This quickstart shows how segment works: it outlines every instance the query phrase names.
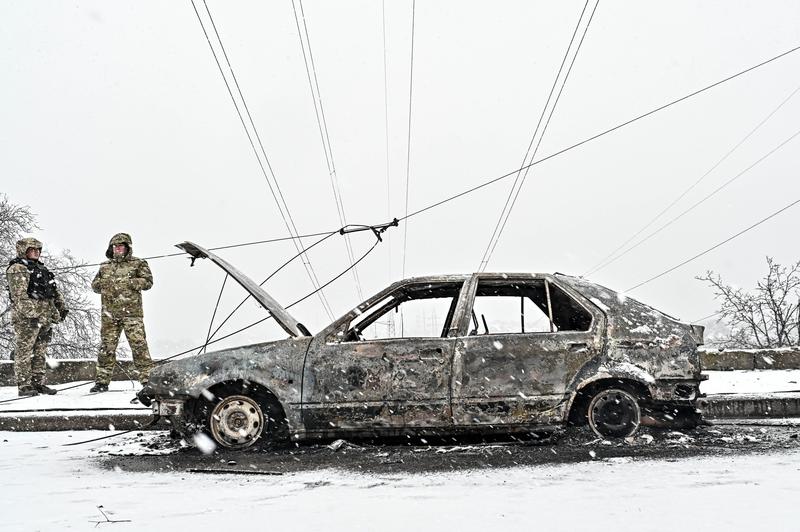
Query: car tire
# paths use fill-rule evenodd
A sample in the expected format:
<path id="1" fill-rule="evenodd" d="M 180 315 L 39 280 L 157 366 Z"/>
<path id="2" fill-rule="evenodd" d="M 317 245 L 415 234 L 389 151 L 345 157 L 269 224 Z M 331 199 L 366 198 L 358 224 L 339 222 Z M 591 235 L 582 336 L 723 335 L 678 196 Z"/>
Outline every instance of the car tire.
<path id="1" fill-rule="evenodd" d="M 641 425 L 641 409 L 639 403 L 639 399 L 636 394 L 630 391 L 618 388 L 603 389 L 595 394 L 589 402 L 587 416 L 589 425 L 594 433 L 599 437 L 605 439 L 623 439 L 634 435 Z"/>
<path id="2" fill-rule="evenodd" d="M 252 446 L 269 434 L 269 418 L 264 408 L 259 400 L 248 395 L 240 394 L 233 394 L 218 398 L 218 400 L 206 406 L 205 424 L 206 432 L 218 446 L 230 450 L 242 450 Z"/>

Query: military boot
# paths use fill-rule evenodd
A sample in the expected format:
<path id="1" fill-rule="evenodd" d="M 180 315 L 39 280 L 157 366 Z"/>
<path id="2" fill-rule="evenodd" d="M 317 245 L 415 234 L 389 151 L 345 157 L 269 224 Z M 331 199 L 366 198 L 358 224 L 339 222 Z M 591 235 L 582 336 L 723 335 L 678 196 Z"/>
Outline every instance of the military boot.
<path id="1" fill-rule="evenodd" d="M 54 395 L 57 393 L 57 390 L 40 383 L 33 383 L 32 386 L 39 394 Z"/>
<path id="2" fill-rule="evenodd" d="M 18 387 L 18 397 L 27 397 L 38 396 L 39 392 L 33 386 L 29 385 L 22 385 Z"/>
<path id="3" fill-rule="evenodd" d="M 108 384 L 96 383 L 95 384 L 89 391 L 89 393 L 100 393 L 107 392 L 108 390 Z"/>

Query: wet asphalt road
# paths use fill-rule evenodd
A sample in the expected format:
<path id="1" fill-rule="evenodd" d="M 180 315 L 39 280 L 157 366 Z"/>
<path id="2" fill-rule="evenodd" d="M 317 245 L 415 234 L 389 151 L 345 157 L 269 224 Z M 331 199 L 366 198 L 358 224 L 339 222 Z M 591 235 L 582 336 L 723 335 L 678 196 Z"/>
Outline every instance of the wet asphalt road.
<path id="1" fill-rule="evenodd" d="M 240 473 L 270 475 L 332 468 L 355 472 L 384 473 L 419 473 L 581 462 L 625 457 L 677 461 L 687 457 L 752 453 L 773 453 L 800 449 L 800 426 L 729 425 L 702 426 L 694 430 L 678 431 L 644 429 L 632 440 L 614 443 L 595 439 L 588 429 L 572 429 L 545 439 L 476 441 L 428 440 L 352 441 L 294 445 L 276 449 L 235 452 L 217 450 L 209 455 L 170 439 L 166 433 L 141 433 L 127 436 L 126 442 L 110 442 L 98 451 L 101 466 L 109 469 L 118 467 L 127 471 L 155 472 Z"/>

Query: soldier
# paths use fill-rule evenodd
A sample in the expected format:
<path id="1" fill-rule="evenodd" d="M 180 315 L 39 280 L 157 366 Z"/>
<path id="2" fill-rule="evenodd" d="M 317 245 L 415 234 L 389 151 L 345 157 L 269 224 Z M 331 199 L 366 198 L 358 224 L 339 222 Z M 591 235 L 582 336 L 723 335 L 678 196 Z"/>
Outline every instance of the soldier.
<path id="1" fill-rule="evenodd" d="M 101 345 L 96 370 L 96 384 L 90 389 L 91 393 L 106 392 L 111 379 L 116 358 L 116 351 L 121 332 L 125 332 L 126 337 L 130 346 L 139 381 L 143 384 L 147 382 L 152 363 L 147 344 L 144 325 L 141 291 L 150 289 L 153 284 L 153 277 L 147 262 L 132 255 L 132 241 L 130 235 L 122 232 L 113 236 L 105 253 L 108 260 L 102 264 L 92 283 L 94 292 L 101 294 Z"/>
<path id="2" fill-rule="evenodd" d="M 68 312 L 65 303 L 55 283 L 54 276 L 39 260 L 43 243 L 33 238 L 23 238 L 16 243 L 17 258 L 10 261 L 6 271 L 12 308 L 12 321 L 15 333 L 14 367 L 18 388 L 18 396 L 35 396 L 41 394 L 54 395 L 57 391 L 43 384 L 45 372 L 45 359 L 47 346 L 52 336 L 52 324 L 63 322 Z"/>

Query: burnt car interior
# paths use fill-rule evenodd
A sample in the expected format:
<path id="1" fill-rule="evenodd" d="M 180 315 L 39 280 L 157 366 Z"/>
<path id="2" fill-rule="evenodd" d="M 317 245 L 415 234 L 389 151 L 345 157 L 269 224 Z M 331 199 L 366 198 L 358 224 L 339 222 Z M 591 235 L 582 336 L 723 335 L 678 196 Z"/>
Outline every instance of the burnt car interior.
<path id="1" fill-rule="evenodd" d="M 536 333 L 566 331 L 586 331 L 590 329 L 592 320 L 591 314 L 570 296 L 558 287 L 544 280 L 537 279 L 528 281 L 494 280 L 481 280 L 478 285 L 471 317 L 473 323 L 468 335 L 492 334 Z"/>
<path id="2" fill-rule="evenodd" d="M 543 279 L 521 280 L 499 279 L 481 279 L 477 285 L 468 335 L 543 333 L 566 331 L 589 331 L 593 317 L 581 304 L 559 287 Z M 369 306 L 364 312 L 344 325 L 342 342 L 352 342 L 396 338 L 445 337 L 450 329 L 463 282 L 418 283 L 402 286 Z"/>
<path id="3" fill-rule="evenodd" d="M 364 314 L 358 317 L 356 323 L 349 325 L 342 341 L 347 342 L 393 338 L 432 337 L 444 337 L 449 330 L 463 282 L 443 282 L 406 285 L 401 287 L 369 307 Z"/>

